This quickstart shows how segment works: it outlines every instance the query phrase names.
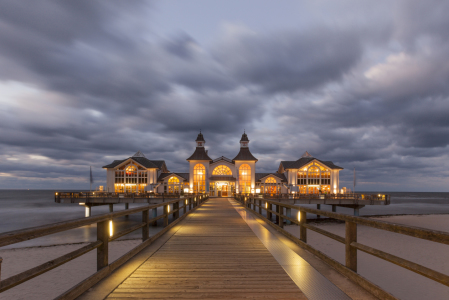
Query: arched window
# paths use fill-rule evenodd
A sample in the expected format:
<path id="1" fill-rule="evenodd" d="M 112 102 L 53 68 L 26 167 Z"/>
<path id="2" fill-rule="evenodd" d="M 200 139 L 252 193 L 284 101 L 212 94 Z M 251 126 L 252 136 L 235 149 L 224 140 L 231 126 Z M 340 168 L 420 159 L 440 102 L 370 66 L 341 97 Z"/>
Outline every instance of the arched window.
<path id="1" fill-rule="evenodd" d="M 205 165 L 200 164 L 196 164 L 193 171 L 194 179 L 194 184 L 193 189 L 195 193 L 204 193 L 205 191 L 205 182 L 206 170 L 204 166 Z"/>
<path id="2" fill-rule="evenodd" d="M 169 178 L 168 183 L 168 193 L 170 194 L 175 193 L 179 193 L 180 189 L 180 185 L 179 187 L 180 182 L 178 178 L 173 176 Z"/>
<path id="3" fill-rule="evenodd" d="M 266 179 L 265 183 L 276 183 L 276 179 L 275 181 L 274 177 L 270 177 Z"/>
<path id="4" fill-rule="evenodd" d="M 137 168 L 133 165 L 129 165 L 126 169 L 126 183 L 129 184 L 136 184 L 137 182 Z"/>
<path id="5" fill-rule="evenodd" d="M 221 165 L 219 166 L 218 166 L 213 170 L 212 175 L 232 175 L 231 169 L 225 165 Z"/>
<path id="6" fill-rule="evenodd" d="M 239 191 L 242 193 L 250 193 L 251 191 L 251 168 L 248 164 L 244 164 L 240 166 L 239 171 Z"/>
<path id="7" fill-rule="evenodd" d="M 309 167 L 308 172 L 308 185 L 319 185 L 320 183 L 320 170 L 317 166 L 313 165 L 314 166 Z M 318 193 L 319 189 L 318 187 L 309 187 L 308 190 L 309 193 Z"/>

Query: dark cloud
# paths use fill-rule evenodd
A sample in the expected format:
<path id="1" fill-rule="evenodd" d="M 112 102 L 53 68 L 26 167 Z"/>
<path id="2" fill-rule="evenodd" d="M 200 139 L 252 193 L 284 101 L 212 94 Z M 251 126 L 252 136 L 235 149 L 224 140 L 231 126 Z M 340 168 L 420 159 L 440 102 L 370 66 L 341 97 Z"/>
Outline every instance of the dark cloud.
<path id="1" fill-rule="evenodd" d="M 29 1 L 2 1 L 0 12 L 0 91 L 4 95 L 0 102 L 0 187 L 81 188 L 87 186 L 88 166 L 93 165 L 98 184 L 104 181 L 104 172 L 100 168 L 114 159 L 128 157 L 139 149 L 152 159 L 166 159 L 170 170 L 187 171 L 186 159 L 194 150 L 194 140 L 200 128 L 204 132 L 210 155 L 216 157 L 224 155 L 232 159 L 238 152 L 239 140 L 244 128 L 249 135 L 251 151 L 258 159 L 258 172 L 276 171 L 280 160 L 296 160 L 306 150 L 325 160 L 332 160 L 346 169 L 341 174 L 342 185 L 351 186 L 352 168 L 357 168 L 364 189 L 421 190 L 443 189 L 447 185 L 441 179 L 448 176 L 449 121 L 449 75 L 448 4 L 444 2 L 397 1 L 391 9 L 374 9 L 376 13 L 363 20 L 340 8 L 333 27 L 329 22 L 310 22 L 308 26 L 264 31 L 237 25 L 217 35 L 212 43 L 199 42 L 194 33 L 180 31 L 171 36 L 159 36 L 149 20 L 155 12 L 151 2 L 127 3 L 112 1 L 97 2 L 89 1 L 63 2 L 46 0 L 36 6 Z"/>

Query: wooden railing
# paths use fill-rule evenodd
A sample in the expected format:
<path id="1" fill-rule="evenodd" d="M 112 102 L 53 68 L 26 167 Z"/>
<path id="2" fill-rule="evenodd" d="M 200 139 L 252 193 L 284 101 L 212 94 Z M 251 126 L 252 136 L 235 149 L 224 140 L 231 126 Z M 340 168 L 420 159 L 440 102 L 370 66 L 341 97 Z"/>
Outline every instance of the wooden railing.
<path id="1" fill-rule="evenodd" d="M 283 194 L 277 193 L 262 193 L 260 194 L 247 194 L 250 196 L 256 197 L 261 196 L 265 199 L 270 199 L 272 200 L 277 199 L 281 200 L 282 199 L 326 199 L 324 200 L 331 199 L 354 200 L 356 201 L 360 200 L 377 201 L 385 201 L 388 205 L 391 199 L 390 195 L 384 194 L 305 194 L 299 193 L 291 194 L 281 193 Z M 242 193 L 238 195 L 243 195 Z"/>
<path id="2" fill-rule="evenodd" d="M 14 231 L 4 233 L 0 234 L 0 247 L 22 242 L 28 240 L 96 223 L 97 225 L 97 240 L 79 249 L 64 255 L 28 270 L 0 281 L 0 293 L 42 274 L 74 259 L 92 250 L 97 249 L 97 272 L 57 298 L 58 299 L 74 299 L 120 266 L 146 247 L 176 224 L 192 211 L 208 199 L 208 195 L 196 195 L 198 196 L 179 199 L 155 205 L 143 206 L 122 211 L 100 215 L 94 217 L 78 219 Z M 109 264 L 108 253 L 108 246 L 109 242 L 139 229 L 142 229 L 142 243 L 137 246 L 113 262 Z M 124 230 L 116 233 L 112 233 L 112 219 L 136 213 L 142 213 L 142 222 Z M 163 219 L 163 224 L 165 228 L 152 237 L 149 236 L 149 225 L 155 225 L 159 219 Z M 157 215 L 157 207 L 163 207 L 163 214 Z M 172 221 L 169 225 L 169 216 L 172 215 Z M 149 218 L 150 209 L 152 212 L 152 218 Z M 0 272 L 2 261 L 0 257 Z"/>
<path id="3" fill-rule="evenodd" d="M 160 198 L 164 200 L 166 199 L 170 199 L 194 197 L 205 194 L 184 193 L 184 194 L 177 193 L 175 194 L 169 194 L 147 193 L 127 193 L 111 192 L 94 191 L 90 192 L 55 192 L 55 202 L 60 203 L 62 199 L 81 199 L 87 203 L 89 202 L 89 199 L 108 198 L 117 198 L 140 199 L 145 199 Z"/>
<path id="4" fill-rule="evenodd" d="M 357 273 L 357 249 L 364 252 L 390 262 L 426 277 L 449 287 L 449 276 L 405 259 L 357 242 L 357 225 L 367 226 L 427 240 L 443 244 L 449 245 L 449 233 L 411 226 L 395 224 L 389 222 L 367 219 L 369 218 L 358 217 L 299 206 L 296 206 L 274 201 L 247 196 L 236 195 L 235 199 L 279 231 L 288 237 L 300 246 L 308 250 L 332 266 L 338 271 L 349 278 L 353 280 L 376 296 L 382 299 L 397 299 Z M 307 244 L 307 229 L 311 230 L 337 241 L 345 245 L 345 266 L 318 250 Z M 307 217 L 307 213 L 324 216 L 344 221 L 345 223 L 345 238 L 311 225 L 306 223 Z M 289 223 L 293 223 L 300 226 L 300 237 L 298 238 L 284 230 L 284 219 Z M 295 210 L 299 212 L 299 218 L 292 218 L 291 210 Z M 271 221 L 274 214 L 275 222 Z M 265 216 L 262 214 L 265 210 Z M 274 211 L 273 206 L 276 207 Z"/>

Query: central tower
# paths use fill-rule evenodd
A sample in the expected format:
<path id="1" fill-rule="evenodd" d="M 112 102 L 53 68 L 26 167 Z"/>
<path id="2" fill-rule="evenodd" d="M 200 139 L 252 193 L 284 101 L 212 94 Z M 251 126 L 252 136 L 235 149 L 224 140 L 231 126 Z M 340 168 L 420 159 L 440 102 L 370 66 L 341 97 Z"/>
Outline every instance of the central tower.
<path id="1" fill-rule="evenodd" d="M 209 166 L 212 159 L 208 155 L 207 151 L 204 146 L 205 144 L 205 140 L 202 133 L 201 134 L 201 130 L 196 140 L 196 148 L 194 152 L 188 159 L 190 166 L 189 178 L 190 192 L 193 193 L 200 193 L 209 192 Z"/>
<path id="2" fill-rule="evenodd" d="M 236 184 L 236 193 L 255 193 L 255 165 L 258 159 L 253 156 L 249 149 L 249 140 L 247 134 L 244 132 L 241 138 L 240 143 L 240 150 L 236 157 L 232 160 L 235 164 L 237 177 Z"/>

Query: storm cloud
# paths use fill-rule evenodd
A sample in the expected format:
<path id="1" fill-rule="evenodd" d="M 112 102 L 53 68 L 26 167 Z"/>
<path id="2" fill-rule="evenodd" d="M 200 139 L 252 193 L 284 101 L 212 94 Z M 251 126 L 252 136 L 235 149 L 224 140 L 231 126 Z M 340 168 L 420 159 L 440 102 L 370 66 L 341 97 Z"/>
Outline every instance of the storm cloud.
<path id="1" fill-rule="evenodd" d="M 213 158 L 223 155 L 232 158 L 238 153 L 239 140 L 244 129 L 249 134 L 251 152 L 259 159 L 257 172 L 274 172 L 281 160 L 297 160 L 306 149 L 317 158 L 331 161 L 345 168 L 341 173 L 341 185 L 351 187 L 352 168 L 356 168 L 359 177 L 357 189 L 382 191 L 446 191 L 448 186 L 449 102 L 449 4 L 444 1 L 394 1 L 390 3 L 346 1 L 337 5 L 332 1 L 306 2 L 299 8 L 295 0 L 274 6 L 264 3 L 228 1 L 229 9 L 220 12 L 203 2 L 183 4 L 183 15 L 179 18 L 166 2 L 77 1 L 65 2 L 46 0 L 35 6 L 33 2 L 2 0 L 0 6 L 0 188 L 86 188 L 89 166 L 93 167 L 97 185 L 105 182 L 105 172 L 100 167 L 116 159 L 124 159 L 139 150 L 152 159 L 165 159 L 170 170 L 183 172 L 189 168 L 185 160 L 194 150 L 194 139 L 201 128 L 210 154 Z M 280 5 L 285 5 L 284 15 L 275 14 Z M 235 8 L 252 13 L 238 15 Z"/>

